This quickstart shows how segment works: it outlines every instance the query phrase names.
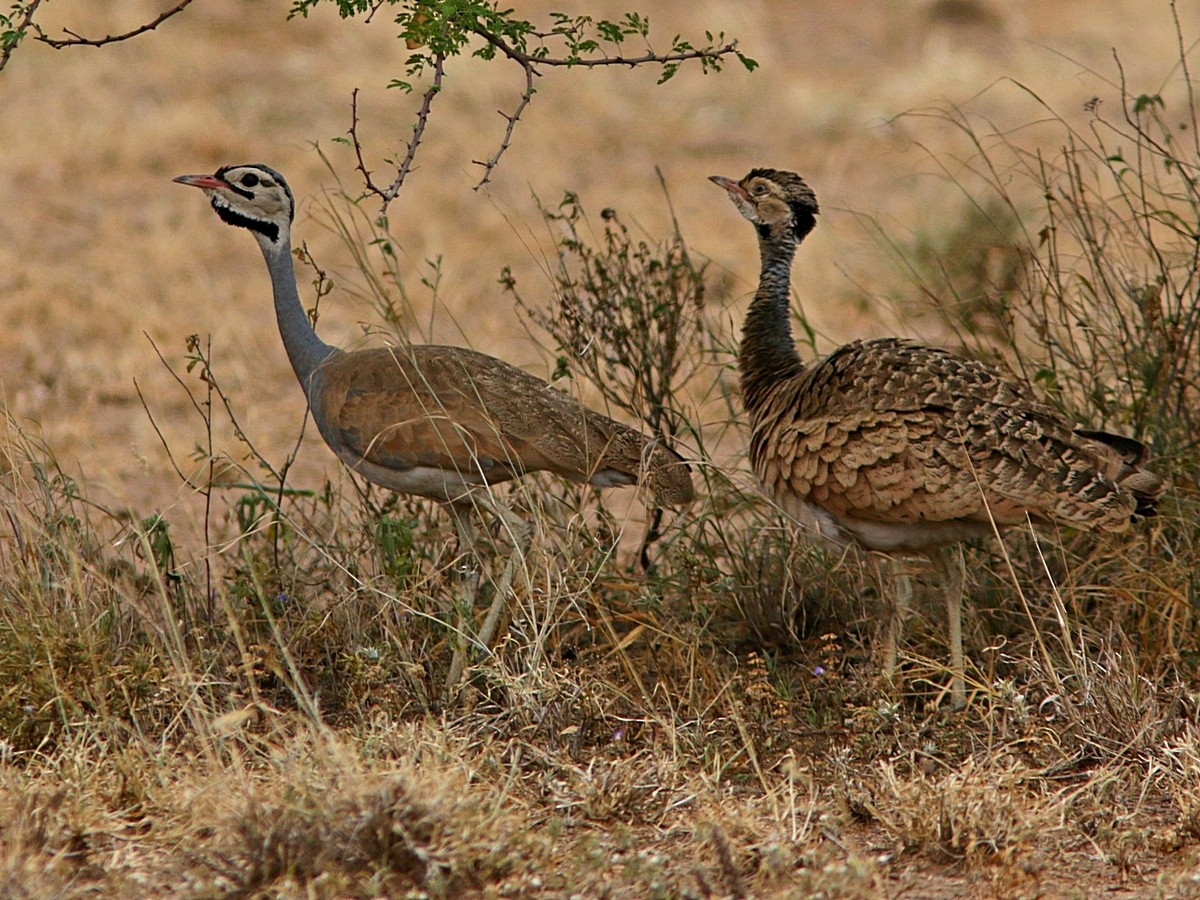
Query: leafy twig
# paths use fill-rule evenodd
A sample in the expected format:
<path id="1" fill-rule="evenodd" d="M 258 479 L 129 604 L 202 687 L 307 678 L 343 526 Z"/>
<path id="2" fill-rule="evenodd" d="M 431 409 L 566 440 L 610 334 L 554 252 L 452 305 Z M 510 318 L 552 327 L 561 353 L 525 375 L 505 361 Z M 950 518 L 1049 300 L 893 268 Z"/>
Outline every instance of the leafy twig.
<path id="1" fill-rule="evenodd" d="M 537 53 L 528 53 L 511 46 L 498 36 L 480 28 L 475 28 L 471 31 L 489 43 L 510 59 L 519 63 L 536 67 L 592 68 L 610 66 L 625 66 L 632 68 L 648 64 L 660 64 L 668 68 L 669 73 L 662 80 L 668 80 L 678 68 L 676 64 L 695 60 L 711 65 L 728 55 L 737 54 L 738 40 L 728 41 L 721 46 L 696 49 L 683 42 L 677 42 L 672 53 L 658 54 L 650 50 L 639 56 L 607 55 L 595 58 L 582 57 L 574 54 L 564 57 L 552 57 Z M 554 35 L 561 35 L 565 32 L 550 32 Z M 745 63 L 751 61 L 743 57 Z"/>
<path id="2" fill-rule="evenodd" d="M 543 29 L 494 4 L 478 0 L 331 0 L 343 17 L 357 16 L 374 17 L 384 3 L 401 7 L 394 20 L 411 54 L 405 62 L 405 79 L 433 72 L 433 82 L 424 93 L 406 155 L 396 166 L 396 177 L 388 187 L 381 186 L 366 165 L 358 130 L 357 92 L 352 96 L 352 122 L 349 141 L 356 154 L 358 170 L 364 179 L 367 194 L 379 196 L 385 212 L 410 170 L 426 125 L 432 97 L 442 89 L 446 61 L 466 54 L 487 61 L 502 57 L 522 67 L 525 85 L 512 111 L 499 110 L 506 123 L 498 148 L 489 158 L 472 160 L 484 170 L 476 188 L 488 183 L 501 159 L 511 145 L 516 127 L 535 95 L 535 77 L 552 68 L 638 67 L 651 64 L 660 66 L 659 84 L 671 79 L 683 64 L 697 61 L 705 72 L 719 71 L 727 57 L 735 57 L 748 71 L 757 68 L 757 62 L 739 51 L 737 40 L 727 40 L 723 33 L 705 33 L 705 46 L 696 46 L 676 35 L 667 53 L 656 52 L 650 44 L 648 19 L 637 13 L 628 13 L 615 21 L 550 12 L 553 25 Z M 305 16 L 325 0 L 293 0 L 291 16 Z M 393 79 L 388 86 L 408 92 L 416 91 L 412 80 Z M 644 52 L 624 52 L 625 41 L 640 38 L 645 44 Z"/>
<path id="3" fill-rule="evenodd" d="M 673 76 L 682 62 L 698 60 L 707 68 L 718 64 L 723 57 L 735 53 L 750 70 L 757 64 L 738 52 L 736 39 L 719 46 L 696 49 L 676 39 L 672 53 L 658 54 L 649 49 L 640 56 L 610 55 L 594 58 L 583 57 L 578 53 L 592 48 L 592 43 L 579 40 L 569 40 L 571 52 L 567 56 L 551 57 L 540 51 L 527 52 L 505 41 L 501 36 L 481 27 L 473 27 L 470 31 L 524 69 L 526 86 L 513 113 L 498 112 L 507 122 L 501 144 L 495 153 L 485 161 L 473 160 L 475 164 L 484 167 L 484 174 L 476 185 L 477 189 L 489 183 L 493 171 L 510 145 L 515 126 L 536 92 L 533 81 L 540 67 L 593 68 L 608 66 L 625 66 L 632 68 L 648 64 L 658 64 L 664 66 L 660 84 Z M 576 22 L 569 28 L 544 33 L 532 32 L 537 37 L 564 37 L 580 32 L 582 22 Z"/>

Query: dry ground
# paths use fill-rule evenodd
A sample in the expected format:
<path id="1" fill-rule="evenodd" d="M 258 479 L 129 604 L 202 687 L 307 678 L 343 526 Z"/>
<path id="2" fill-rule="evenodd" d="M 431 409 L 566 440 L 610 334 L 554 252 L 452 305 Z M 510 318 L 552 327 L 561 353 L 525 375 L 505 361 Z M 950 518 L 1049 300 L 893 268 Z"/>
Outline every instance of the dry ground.
<path id="1" fill-rule="evenodd" d="M 329 479 L 333 498 L 298 524 L 323 536 L 282 558 L 314 569 L 263 575 L 271 536 L 238 542 L 234 493 L 218 493 L 207 520 L 204 497 L 179 476 L 207 468 L 192 452 L 209 438 L 185 391 L 187 335 L 210 336 L 213 367 L 246 435 L 277 465 L 294 445 L 304 408 L 276 335 L 258 250 L 170 177 L 255 160 L 284 170 L 301 204 L 295 232 L 336 282 L 320 318 L 327 341 L 354 346 L 380 325 L 346 245 L 327 225 L 357 177 L 345 146 L 350 90 L 361 87 L 367 151 L 380 167 L 409 133 L 415 100 L 384 89 L 404 56 L 387 23 L 340 22 L 328 11 L 286 23 L 287 0 L 202 0 L 154 33 L 121 45 L 56 52 L 29 41 L 1 75 L 0 382 L 6 420 L 5 649 L 0 671 L 0 894 L 7 896 L 1005 896 L 1192 896 L 1200 893 L 1200 738 L 1190 640 L 1193 597 L 1164 575 L 1153 585 L 1178 606 L 1148 608 L 1143 569 L 1111 567 L 1119 541 L 1077 572 L 1057 626 L 1047 597 L 1026 617 L 998 553 L 979 554 L 974 583 L 1000 606 L 975 623 L 977 701 L 961 716 L 942 714 L 924 693 L 893 704 L 870 679 L 868 626 L 779 645 L 732 620 L 755 603 L 698 561 L 663 589 L 572 540 L 571 519 L 546 539 L 511 651 L 467 710 L 440 711 L 427 687 L 445 667 L 445 645 L 412 639 L 406 617 L 350 563 L 372 511 L 315 436 L 307 435 L 291 484 L 318 490 Z M 552 296 L 546 268 L 555 244 L 537 209 L 575 191 L 591 214 L 610 206 L 655 239 L 671 228 L 657 168 L 692 253 L 711 262 L 711 320 L 732 336 L 758 272 L 752 234 L 706 177 L 768 164 L 802 171 L 822 197 L 822 223 L 803 251 L 795 285 L 823 348 L 868 333 L 947 337 L 938 317 L 908 317 L 909 281 L 883 247 L 952 232 L 966 215 L 959 186 L 978 156 L 943 111 L 957 106 L 1030 152 L 1057 150 L 1062 122 L 1086 128 L 1090 98 L 1119 106 L 1111 48 L 1117 47 L 1132 91 L 1178 96 L 1176 39 L 1165 2 L 997 3 L 970 22 L 920 3 L 662 1 L 647 10 L 659 35 L 725 30 L 762 68 L 703 76 L 687 70 L 663 87 L 644 71 L 558 72 L 546 77 L 490 187 L 476 192 L 477 160 L 494 152 L 522 81 L 504 66 L 455 60 L 414 172 L 389 218 L 414 308 L 411 336 L 472 345 L 548 376 L 555 363 L 496 283 L 509 265 L 529 302 Z M 151 19 L 162 3 L 55 0 L 41 23 L 96 36 Z M 447 529 L 434 512 L 413 504 L 422 563 L 407 589 L 445 600 Z M 860 620 L 871 594 L 849 564 L 798 596 Z M 120 529 L 161 511 L 172 531 L 170 562 Z M 280 618 L 240 629 L 237 598 L 278 592 Z M 101 513 L 66 496 L 29 473 L 52 457 Z M 719 459 L 741 486 L 749 483 L 736 432 L 721 432 Z M 233 429 L 218 415 L 214 455 L 246 461 Z M 735 540 L 770 541 L 820 568 L 775 524 Z M 210 620 L 178 611 L 174 570 L 198 597 Z M 938 679 L 937 648 L 914 654 L 910 671 Z M 1185 34 L 1200 38 L 1200 6 L 1179 4 Z M 530 657 L 543 627 L 557 629 L 549 659 Z M 212 620 L 229 626 L 220 648 L 198 633 Z M 572 5 L 535 2 L 520 10 L 531 17 Z M 440 258 L 438 291 L 420 285 Z M 311 610 L 286 607 L 292 593 L 311 599 Z M 575 4 L 613 14 L 625 5 Z"/>

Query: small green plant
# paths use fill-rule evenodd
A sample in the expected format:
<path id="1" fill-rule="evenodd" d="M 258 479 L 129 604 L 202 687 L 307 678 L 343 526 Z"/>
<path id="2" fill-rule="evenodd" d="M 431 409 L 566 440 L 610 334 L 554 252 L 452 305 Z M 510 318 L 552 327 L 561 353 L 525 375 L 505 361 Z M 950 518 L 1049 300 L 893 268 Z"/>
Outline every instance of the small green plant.
<path id="1" fill-rule="evenodd" d="M 414 564 L 414 521 L 392 515 L 381 517 L 378 521 L 376 534 L 383 571 L 401 585 L 412 571 Z"/>

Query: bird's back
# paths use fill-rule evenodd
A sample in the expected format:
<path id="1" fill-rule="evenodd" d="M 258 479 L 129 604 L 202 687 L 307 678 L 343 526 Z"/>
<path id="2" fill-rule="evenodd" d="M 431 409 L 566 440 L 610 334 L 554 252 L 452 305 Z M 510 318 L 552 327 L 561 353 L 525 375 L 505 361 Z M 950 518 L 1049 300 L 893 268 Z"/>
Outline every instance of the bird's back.
<path id="1" fill-rule="evenodd" d="M 1141 467 L 1146 449 L 1136 441 L 1095 432 L 1078 432 L 1065 417 L 1038 399 L 1026 384 L 1006 378 L 982 363 L 903 340 L 887 339 L 847 344 L 816 365 L 774 385 L 752 412 L 751 456 L 756 473 L 783 508 L 830 539 L 885 551 L 923 551 L 1026 519 L 1106 530 L 1125 529 L 1135 513 L 1148 514 L 1162 486 L 1160 479 Z"/>
<path id="2" fill-rule="evenodd" d="M 459 347 L 416 345 L 333 354 L 319 370 L 309 392 L 314 417 L 324 438 L 342 459 L 369 479 L 399 490 L 445 500 L 475 485 L 500 483 L 531 471 L 548 471 L 576 482 L 589 482 L 601 487 L 644 481 L 661 503 L 678 504 L 693 499 L 692 481 L 685 462 L 662 444 L 594 411 L 535 377 L 496 358 Z"/>

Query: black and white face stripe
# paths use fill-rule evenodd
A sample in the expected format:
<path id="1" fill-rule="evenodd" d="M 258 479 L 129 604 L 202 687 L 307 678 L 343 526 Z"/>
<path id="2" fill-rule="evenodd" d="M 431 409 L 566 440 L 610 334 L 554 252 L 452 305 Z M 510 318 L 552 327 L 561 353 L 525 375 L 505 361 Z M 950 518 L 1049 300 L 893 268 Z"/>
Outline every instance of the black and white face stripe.
<path id="1" fill-rule="evenodd" d="M 267 166 L 260 164 L 223 166 L 212 175 L 179 175 L 175 181 L 204 190 L 218 216 L 226 223 L 252 231 L 265 249 L 277 250 L 288 243 L 288 234 L 295 210 L 294 196 L 281 174 Z"/>
<path id="2" fill-rule="evenodd" d="M 227 183 L 234 192 L 252 202 L 256 199 L 258 189 L 268 190 L 276 186 L 281 188 L 287 199 L 289 224 L 293 220 L 295 205 L 294 197 L 282 174 L 264 164 L 256 163 L 220 167 L 215 174 L 216 178 Z"/>
<path id="3" fill-rule="evenodd" d="M 242 212 L 232 206 L 228 200 L 219 193 L 213 192 L 210 197 L 210 203 L 221 219 L 228 224 L 244 228 L 261 234 L 268 238 L 272 243 L 278 242 L 280 230 L 279 224 L 266 219 L 259 218 Z M 243 191 L 233 188 L 238 195 L 247 196 Z"/>

